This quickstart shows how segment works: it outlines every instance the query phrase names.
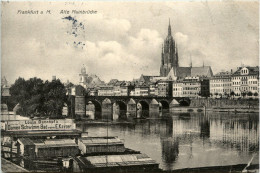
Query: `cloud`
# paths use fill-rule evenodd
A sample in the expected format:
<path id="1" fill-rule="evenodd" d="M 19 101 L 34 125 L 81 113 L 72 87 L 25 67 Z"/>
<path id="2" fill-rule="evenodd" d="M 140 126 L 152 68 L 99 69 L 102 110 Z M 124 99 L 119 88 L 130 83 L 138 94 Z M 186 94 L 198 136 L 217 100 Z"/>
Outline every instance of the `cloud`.
<path id="1" fill-rule="evenodd" d="M 168 18 L 171 17 L 172 34 L 178 46 L 180 66 L 189 66 L 191 56 L 194 66 L 201 66 L 204 60 L 205 65 L 211 65 L 215 73 L 224 68 L 228 70 L 241 64 L 254 65 L 258 63 L 259 31 L 258 2 L 235 2 L 230 2 L 151 2 L 147 3 L 141 2 L 132 3 L 126 2 L 118 3 L 84 2 L 67 3 L 61 2 L 7 2 L 3 4 L 2 17 L 2 73 L 11 83 L 19 76 L 27 78 L 36 76 L 45 79 L 50 79 L 53 74 L 65 81 L 68 79 L 77 84 L 81 65 L 86 64 L 87 72 L 96 74 L 102 79 L 108 81 L 112 78 L 116 78 L 128 80 L 138 77 L 142 74 L 153 75 L 158 75 L 161 57 L 161 46 L 167 34 Z M 80 10 L 93 9 L 99 12 L 94 15 L 70 15 L 85 26 L 79 31 L 76 38 L 71 32 L 73 28 L 71 21 L 61 19 L 69 15 L 59 13 L 60 9 L 65 10 L 75 9 Z M 17 15 L 17 9 L 29 9 L 52 10 L 52 15 Z"/>
<path id="2" fill-rule="evenodd" d="M 182 47 L 187 47 L 188 41 L 188 36 L 180 32 L 176 32 L 178 33 L 175 33 L 175 37 L 174 37 L 176 41 L 178 44 L 179 45 L 184 46 Z"/>

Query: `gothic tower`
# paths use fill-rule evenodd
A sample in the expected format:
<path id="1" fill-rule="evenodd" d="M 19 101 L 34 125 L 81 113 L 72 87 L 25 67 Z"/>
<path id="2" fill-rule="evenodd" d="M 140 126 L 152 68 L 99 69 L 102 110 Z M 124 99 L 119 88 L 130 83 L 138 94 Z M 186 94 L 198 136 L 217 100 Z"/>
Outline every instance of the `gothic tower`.
<path id="1" fill-rule="evenodd" d="M 171 33 L 171 28 L 170 21 L 169 19 L 168 34 L 164 42 L 164 44 L 162 48 L 161 60 L 160 75 L 160 76 L 164 77 L 167 76 L 171 69 L 172 68 L 174 68 L 175 71 L 178 66 L 179 68 L 178 59 L 178 54 L 177 45 L 174 40 Z"/>

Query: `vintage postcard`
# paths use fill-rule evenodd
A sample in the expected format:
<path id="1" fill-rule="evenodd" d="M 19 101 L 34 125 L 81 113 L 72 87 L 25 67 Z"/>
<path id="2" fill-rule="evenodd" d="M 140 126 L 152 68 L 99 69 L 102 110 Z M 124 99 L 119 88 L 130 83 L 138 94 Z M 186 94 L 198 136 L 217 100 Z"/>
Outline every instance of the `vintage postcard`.
<path id="1" fill-rule="evenodd" d="M 176 172 L 259 172 L 259 1 L 95 1 L 1 1 L 1 172 Z"/>

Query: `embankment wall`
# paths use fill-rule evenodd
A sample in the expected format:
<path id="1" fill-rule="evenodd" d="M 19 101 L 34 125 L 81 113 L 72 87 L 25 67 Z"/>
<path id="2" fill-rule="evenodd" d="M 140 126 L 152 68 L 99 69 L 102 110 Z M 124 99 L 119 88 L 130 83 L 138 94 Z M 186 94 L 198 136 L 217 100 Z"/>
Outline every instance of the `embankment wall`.
<path id="1" fill-rule="evenodd" d="M 199 99 L 191 99 L 190 106 L 191 107 L 201 107 L 205 106 L 208 108 L 239 108 L 254 109 L 258 109 L 259 107 L 259 100 L 257 99 L 252 100 L 244 99 L 239 100 L 227 99 L 209 99 L 211 98 L 206 99 L 202 98 L 197 98 Z"/>

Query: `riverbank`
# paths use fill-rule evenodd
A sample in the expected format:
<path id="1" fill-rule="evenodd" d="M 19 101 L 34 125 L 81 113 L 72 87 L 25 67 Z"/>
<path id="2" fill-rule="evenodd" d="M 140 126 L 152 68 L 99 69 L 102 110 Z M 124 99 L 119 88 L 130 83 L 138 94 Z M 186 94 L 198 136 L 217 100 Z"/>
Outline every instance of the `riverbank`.
<path id="1" fill-rule="evenodd" d="M 222 108 L 220 109 L 227 108 L 233 108 L 240 109 L 238 108 L 249 109 L 258 109 L 259 107 L 259 100 L 257 99 L 230 99 L 224 98 L 220 99 L 206 98 L 199 98 L 195 99 L 192 99 L 191 98 L 189 107 L 203 107 L 205 106 L 207 108 Z"/>
<path id="2" fill-rule="evenodd" d="M 259 113 L 259 109 L 257 108 L 231 108 L 215 107 L 174 107 L 176 108 L 171 108 L 171 111 L 174 112 L 205 112 L 203 111 L 210 112 L 225 112 L 242 113 Z"/>
<path id="3" fill-rule="evenodd" d="M 234 165 L 220 166 L 204 167 L 192 168 L 178 169 L 169 171 L 165 171 L 163 172 L 172 173 L 202 173 L 200 172 L 207 173 L 230 173 L 230 172 L 234 173 L 238 172 L 242 172 L 242 170 L 248 165 L 246 164 L 237 164 L 239 165 Z M 259 172 L 259 164 L 253 164 L 255 165 L 251 165 L 245 170 L 246 172 L 255 173 Z"/>
<path id="4" fill-rule="evenodd" d="M 112 125 L 119 124 L 117 125 L 124 124 L 133 124 L 133 122 L 125 121 L 120 121 L 116 122 L 118 121 L 114 121 L 108 120 L 110 121 L 104 120 L 99 120 L 85 119 L 81 119 L 83 120 L 78 120 L 77 119 L 76 124 L 85 124 L 83 125 L 88 124 L 98 124 L 102 125 L 103 124 L 110 125 L 114 124 Z"/>

